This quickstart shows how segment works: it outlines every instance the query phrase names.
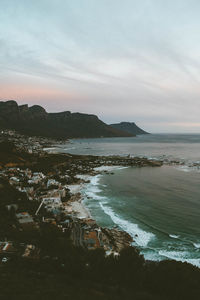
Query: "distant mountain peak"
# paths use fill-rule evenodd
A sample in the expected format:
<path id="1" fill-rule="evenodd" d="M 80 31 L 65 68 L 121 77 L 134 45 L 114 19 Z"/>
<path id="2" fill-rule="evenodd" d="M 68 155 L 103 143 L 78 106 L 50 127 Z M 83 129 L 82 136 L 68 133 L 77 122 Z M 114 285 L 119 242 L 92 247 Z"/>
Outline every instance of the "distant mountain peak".
<path id="1" fill-rule="evenodd" d="M 110 126 L 116 129 L 121 130 L 125 132 L 130 133 L 134 135 L 149 134 L 149 133 L 145 131 L 136 125 L 135 122 L 119 122 L 121 123 L 111 124 Z"/>

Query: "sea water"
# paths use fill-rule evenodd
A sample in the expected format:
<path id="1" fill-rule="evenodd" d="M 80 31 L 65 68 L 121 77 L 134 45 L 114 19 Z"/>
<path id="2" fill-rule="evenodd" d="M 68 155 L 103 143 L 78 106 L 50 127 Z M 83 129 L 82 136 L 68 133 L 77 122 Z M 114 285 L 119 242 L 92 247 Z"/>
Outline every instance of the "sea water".
<path id="1" fill-rule="evenodd" d="M 134 245 L 138 247 L 146 259 L 153 260 L 174 259 L 180 261 L 187 262 L 200 267 L 200 170 L 198 165 L 200 160 L 200 135 L 184 135 L 167 134 L 163 135 L 145 135 L 138 138 L 88 139 L 74 140 L 70 145 L 64 145 L 60 151 L 78 154 L 109 155 L 120 155 L 143 156 L 170 161 L 179 160 L 183 165 L 177 165 L 157 167 L 144 167 L 140 168 L 134 167 L 113 169 L 114 175 L 102 174 L 93 178 L 91 182 L 84 191 L 85 203 L 90 210 L 92 215 L 97 221 L 99 225 L 111 227 L 116 226 L 127 232 L 133 237 Z M 64 150 L 68 148 L 72 148 L 69 150 Z"/>

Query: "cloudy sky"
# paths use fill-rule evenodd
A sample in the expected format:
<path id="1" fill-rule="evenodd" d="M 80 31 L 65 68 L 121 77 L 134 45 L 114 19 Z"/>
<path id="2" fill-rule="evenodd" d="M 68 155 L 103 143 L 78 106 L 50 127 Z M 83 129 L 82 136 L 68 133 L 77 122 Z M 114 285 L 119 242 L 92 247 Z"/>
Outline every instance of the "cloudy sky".
<path id="1" fill-rule="evenodd" d="M 52 112 L 66 110 L 77 111 L 97 114 L 104 122 L 134 121 L 147 130 L 153 132 L 200 132 L 200 0 L 65 0 L 0 0 L 0 100 L 15 99 L 18 103 L 39 104 L 45 107 L 47 111 Z"/>

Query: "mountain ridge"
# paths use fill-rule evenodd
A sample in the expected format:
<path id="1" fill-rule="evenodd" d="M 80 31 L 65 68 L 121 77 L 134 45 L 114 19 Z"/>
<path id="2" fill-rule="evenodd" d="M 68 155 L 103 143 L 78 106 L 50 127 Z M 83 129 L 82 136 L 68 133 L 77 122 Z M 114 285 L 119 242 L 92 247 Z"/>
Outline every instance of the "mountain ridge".
<path id="1" fill-rule="evenodd" d="M 26 104 L 22 105 L 18 105 L 15 100 L 10 100 L 6 101 L 0 101 L 0 129 L 13 129 L 18 131 L 21 133 L 30 135 L 41 136 L 56 138 L 86 138 L 109 137 L 129 137 L 134 135 L 111 127 L 99 119 L 96 115 L 79 113 L 72 113 L 68 111 L 53 113 L 48 113 L 42 106 L 36 105 L 30 106 L 30 107 Z"/>

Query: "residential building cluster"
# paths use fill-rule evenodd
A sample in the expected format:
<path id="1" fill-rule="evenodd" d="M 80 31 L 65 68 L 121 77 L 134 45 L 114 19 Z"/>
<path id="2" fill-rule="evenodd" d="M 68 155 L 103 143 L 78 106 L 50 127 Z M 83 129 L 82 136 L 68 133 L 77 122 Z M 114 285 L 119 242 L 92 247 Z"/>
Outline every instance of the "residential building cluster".
<path id="1" fill-rule="evenodd" d="M 112 251 L 112 245 L 109 240 L 109 239 L 102 231 L 101 227 L 98 226 L 95 221 L 90 218 L 79 219 L 76 215 L 76 210 L 69 211 L 69 204 L 76 199 L 76 195 L 71 194 L 69 188 L 69 184 L 63 184 L 56 179 L 56 180 L 50 175 L 46 175 L 41 172 L 34 172 L 27 168 L 23 169 L 15 167 L 6 167 L 0 171 L 0 178 L 6 179 L 13 188 L 25 194 L 27 201 L 27 208 L 29 203 L 34 203 L 36 208 L 32 213 L 26 211 L 26 204 L 23 210 L 20 209 L 20 202 L 9 203 L 6 207 L 7 211 L 14 211 L 17 224 L 21 231 L 39 230 L 41 223 L 50 223 L 58 227 L 63 232 L 69 231 L 73 245 L 91 250 L 98 248 L 102 248 L 108 251 Z M 1 248 L 0 255 L 3 261 L 4 259 L 17 254 L 17 250 L 12 247 L 13 242 L 0 241 Z M 20 245 L 20 251 L 18 251 L 22 257 L 39 258 L 39 251 L 35 245 L 26 244 L 28 245 L 24 245 L 24 250 L 23 252 Z M 64 176 L 62 173 L 61 177 L 62 181 Z M 70 177 L 66 174 L 66 180 Z"/>

